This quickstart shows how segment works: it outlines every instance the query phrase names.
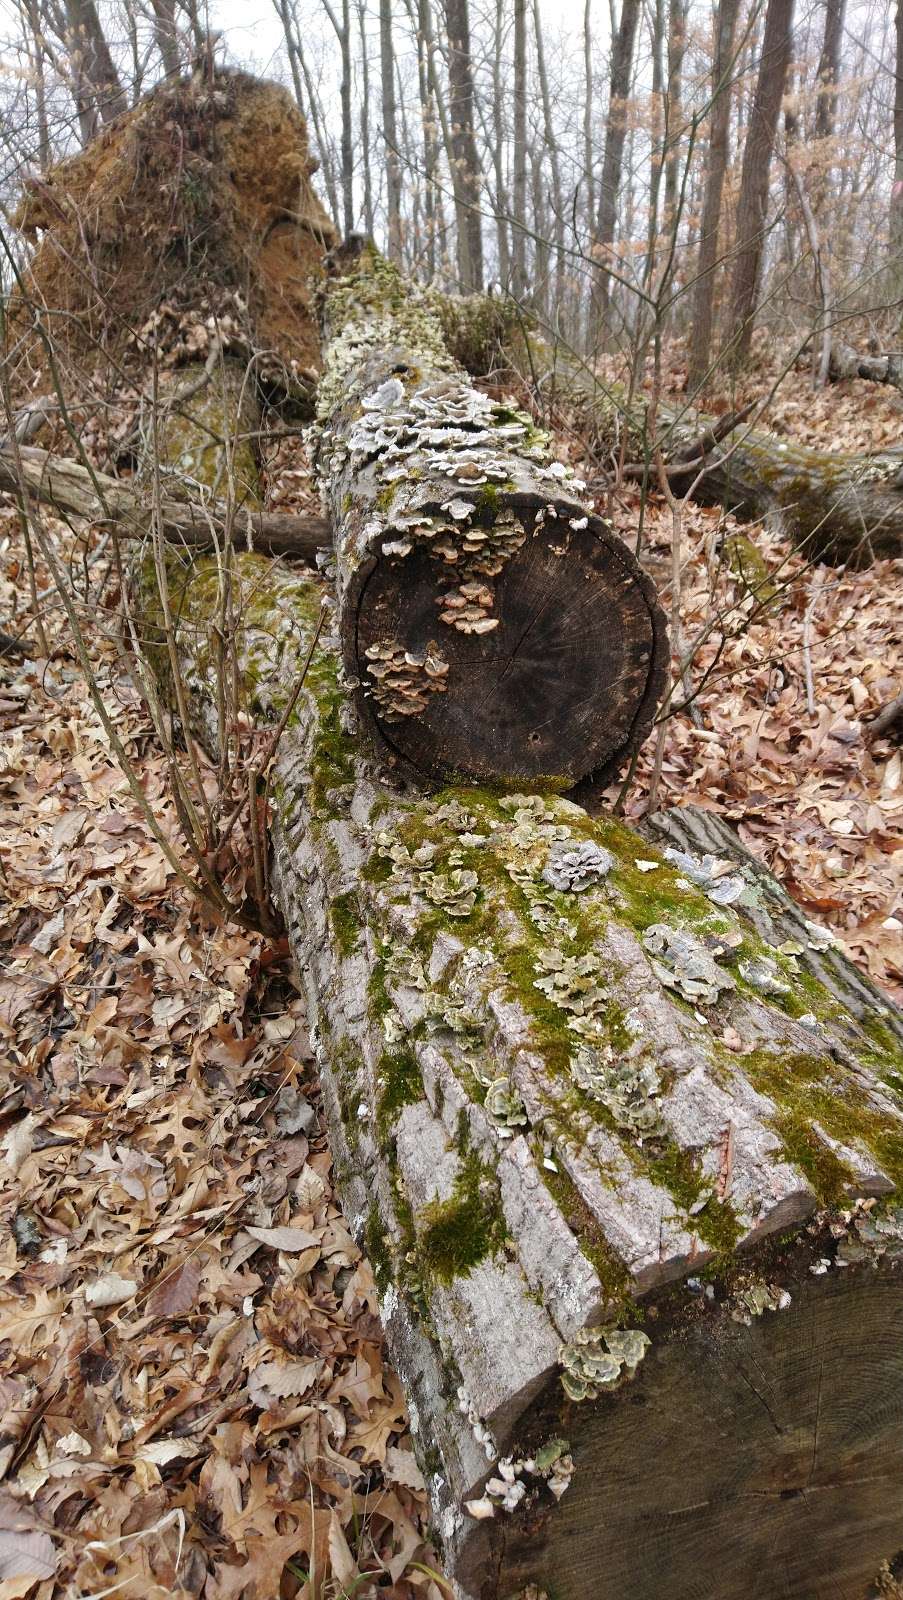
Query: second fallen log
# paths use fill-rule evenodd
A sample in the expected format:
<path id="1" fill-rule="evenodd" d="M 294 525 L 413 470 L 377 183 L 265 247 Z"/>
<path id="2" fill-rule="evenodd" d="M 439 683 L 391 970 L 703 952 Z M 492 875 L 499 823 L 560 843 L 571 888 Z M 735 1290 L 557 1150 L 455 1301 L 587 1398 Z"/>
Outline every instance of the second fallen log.
<path id="1" fill-rule="evenodd" d="M 448 354 L 433 309 L 368 245 L 352 256 L 325 299 L 324 375 L 320 388 L 318 461 L 334 528 L 344 664 L 364 718 L 384 754 L 421 777 L 546 781 L 565 789 L 585 778 L 606 782 L 635 750 L 650 727 L 663 687 L 667 650 L 664 620 L 652 586 L 624 542 L 577 497 L 583 486 L 565 466 L 550 459 L 546 438 L 525 414 L 478 391 Z"/>

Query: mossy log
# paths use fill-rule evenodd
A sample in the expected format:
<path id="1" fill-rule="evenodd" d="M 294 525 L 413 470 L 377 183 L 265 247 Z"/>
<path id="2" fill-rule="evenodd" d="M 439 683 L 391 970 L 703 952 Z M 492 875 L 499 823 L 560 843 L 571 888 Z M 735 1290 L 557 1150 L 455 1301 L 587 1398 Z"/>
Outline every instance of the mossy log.
<path id="1" fill-rule="evenodd" d="M 514 321 L 505 303 L 488 296 L 472 296 L 458 303 L 452 298 L 439 312 L 451 348 L 473 376 L 482 377 L 503 367 L 506 359 L 536 391 L 538 399 L 574 413 L 602 464 L 649 462 L 648 479 L 653 488 L 658 482 L 652 462 L 657 447 L 672 470 L 688 458 L 692 463 L 685 474 L 671 470 L 671 487 L 705 504 L 723 504 L 743 519 L 773 518 L 808 556 L 835 564 L 867 565 L 876 559 L 903 554 L 903 453 L 899 450 L 858 454 L 817 450 L 744 425 L 713 444 L 705 435 L 719 433 L 721 420 L 659 404 L 655 432 L 650 431 L 647 402 L 642 395 L 630 397 L 622 384 L 606 385 L 560 349 L 553 350 L 535 330 Z"/>
<path id="2" fill-rule="evenodd" d="M 465 788 L 405 797 L 372 766 L 342 674 L 338 628 L 321 642 L 277 758 L 272 790 L 275 881 L 305 990 L 339 1192 L 376 1273 L 389 1355 L 401 1376 L 446 1564 L 460 1598 L 498 1600 L 546 1594 L 560 1600 L 748 1600 L 753 1571 L 757 1600 L 863 1600 L 880 1565 L 903 1549 L 903 1030 L 894 1011 L 800 915 L 788 925 L 784 900 L 763 869 L 678 831 L 678 857 L 560 797 Z M 239 563 L 249 603 L 241 650 L 259 713 L 279 716 L 322 602 L 319 582 L 246 555 Z M 200 730 L 216 736 L 206 640 L 212 562 L 199 561 L 180 602 L 185 669 Z"/>
<path id="3" fill-rule="evenodd" d="M 384 757 L 424 778 L 542 782 L 566 789 L 584 777 L 605 783 L 648 733 L 663 687 L 667 653 L 665 623 L 651 584 L 624 543 L 576 495 L 585 487 L 549 455 L 548 440 L 524 414 L 477 391 L 448 353 L 429 296 L 419 294 L 367 244 L 343 255 L 343 273 L 326 294 L 323 318 L 324 371 L 318 395 L 318 467 L 335 537 L 335 562 L 343 657 L 363 721 L 372 729 Z"/>

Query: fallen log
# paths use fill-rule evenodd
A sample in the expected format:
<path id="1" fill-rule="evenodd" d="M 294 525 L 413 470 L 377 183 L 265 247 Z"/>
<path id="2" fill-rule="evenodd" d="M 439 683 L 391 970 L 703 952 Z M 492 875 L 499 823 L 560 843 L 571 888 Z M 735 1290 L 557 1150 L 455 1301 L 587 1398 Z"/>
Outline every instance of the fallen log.
<path id="1" fill-rule="evenodd" d="M 891 352 L 863 355 L 853 347 L 834 341 L 831 346 L 828 373 L 829 380 L 834 382 L 857 378 L 891 386 L 903 391 L 903 352 Z"/>
<path id="2" fill-rule="evenodd" d="M 48 505 L 64 516 L 82 519 L 93 524 L 114 526 L 122 538 L 145 538 L 154 508 L 147 487 L 88 468 L 70 459 L 33 447 L 21 446 L 18 452 L 25 492 L 37 501 Z M 318 551 L 329 547 L 332 533 L 327 519 L 317 515 L 302 516 L 242 506 L 232 516 L 232 538 L 237 549 L 251 548 L 271 556 L 288 556 L 313 564 Z M 168 542 L 198 551 L 210 550 L 223 541 L 228 513 L 219 501 L 203 507 L 196 499 L 180 500 L 163 497 L 160 507 L 163 533 Z M 0 451 L 0 490 L 18 493 L 22 487 L 13 453 Z"/>
<path id="3" fill-rule="evenodd" d="M 676 856 L 562 798 L 464 788 L 405 798 L 372 764 L 342 677 L 338 623 L 320 646 L 277 760 L 271 793 L 276 885 L 306 993 L 336 1174 L 346 1212 L 374 1267 L 390 1357 L 401 1375 L 447 1567 L 462 1598 L 493 1600 L 546 1593 L 568 1600 L 748 1599 L 751 1569 L 760 1600 L 860 1600 L 880 1565 L 903 1545 L 903 1112 L 900 1017 L 800 913 L 788 925 L 785 899 L 762 868 L 724 854 L 722 833 L 680 833 Z M 279 717 L 320 608 L 321 582 L 245 556 L 238 566 L 253 607 L 242 647 L 258 706 Z M 210 584 L 202 557 L 180 605 L 182 655 L 199 727 L 216 739 L 205 650 Z"/>
<path id="4" fill-rule="evenodd" d="M 323 316 L 324 372 L 318 395 L 317 464 L 335 532 L 336 578 L 344 665 L 362 717 L 386 757 L 423 778 L 551 782 L 564 789 L 585 778 L 604 785 L 648 734 L 663 689 L 667 651 L 665 625 L 652 585 L 621 539 L 576 496 L 584 486 L 548 453 L 548 442 L 526 415 L 477 391 L 449 355 L 429 303 L 368 245 L 358 242 L 341 263 L 346 272 L 326 294 Z"/>
<path id="5" fill-rule="evenodd" d="M 881 1562 L 901 1548 L 903 1305 L 903 1129 L 897 1017 L 872 994 L 856 1010 L 818 978 L 824 935 L 770 924 L 759 879 L 703 857 L 673 860 L 634 833 L 554 795 L 461 787 L 414 797 L 388 782 L 361 730 L 374 711 L 344 672 L 353 577 L 350 523 L 338 543 L 340 609 L 298 684 L 321 609 L 324 581 L 247 553 L 234 559 L 234 607 L 245 699 L 275 724 L 293 703 L 268 786 L 276 881 L 307 998 L 337 1176 L 348 1214 L 374 1265 L 389 1350 L 404 1380 L 438 1534 L 459 1596 L 495 1600 L 554 1593 L 561 1600 L 748 1599 L 751 1568 L 761 1600 L 858 1600 Z M 186 551 L 170 570 L 189 715 L 213 750 L 221 730 L 210 634 L 223 558 Z M 343 377 L 320 410 L 347 475 L 354 418 L 342 418 Z M 376 457 L 340 490 L 326 467 L 327 489 L 342 520 L 372 491 Z M 140 584 L 141 640 L 168 626 L 154 581 Z M 181 441 L 192 467 L 207 448 L 202 428 Z M 398 553 L 373 551 L 359 529 L 359 549 L 378 566 Z M 471 483 L 466 527 L 482 529 Z M 570 505 L 551 482 L 547 501 Z"/>
<path id="6" fill-rule="evenodd" d="M 739 426 L 749 413 L 744 407 L 730 436 L 724 437 L 723 420 L 658 404 L 654 431 L 650 428 L 648 402 L 643 395 L 630 396 L 621 384 L 606 384 L 566 353 L 550 347 L 533 329 L 513 325 L 503 303 L 484 295 L 463 301 L 467 314 L 452 305 L 442 319 L 473 376 L 499 371 L 505 357 L 542 404 L 551 399 L 556 407 L 572 413 L 600 462 L 612 471 L 621 461 L 651 463 L 644 470 L 654 488 L 657 481 L 652 461 L 657 450 L 672 468 L 692 460 L 685 473 L 673 471 L 668 475 L 676 493 L 689 493 L 702 504 L 722 504 L 743 520 L 772 518 L 811 559 L 860 566 L 903 553 L 903 454 L 899 449 L 860 454 L 820 451 L 757 429 Z"/>

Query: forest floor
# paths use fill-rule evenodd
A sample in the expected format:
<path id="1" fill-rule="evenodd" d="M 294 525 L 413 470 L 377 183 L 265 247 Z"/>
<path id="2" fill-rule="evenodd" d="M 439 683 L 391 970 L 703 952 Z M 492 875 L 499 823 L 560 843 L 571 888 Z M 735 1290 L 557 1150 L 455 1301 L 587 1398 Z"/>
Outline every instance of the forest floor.
<path id="1" fill-rule="evenodd" d="M 397 1378 L 384 1364 L 372 1273 L 346 1229 L 336 1200 L 303 1010 L 285 947 L 211 922 L 180 886 L 131 797 L 87 692 L 61 613 L 47 595 L 48 660 L 0 661 L 0 846 L 2 850 L 0 1033 L 9 1065 L 0 1086 L 3 1234 L 0 1257 L 0 1575 L 24 1569 L 43 1576 L 0 1580 L 0 1596 L 201 1596 L 208 1600 L 327 1599 L 438 1600 L 449 1592 L 426 1540 L 426 1503 Z M 827 923 L 880 984 L 900 993 L 903 908 L 893 854 L 903 843 L 900 751 L 864 741 L 865 720 L 901 687 L 900 563 L 854 572 L 807 566 L 775 532 L 690 506 L 684 514 L 680 622 L 685 643 L 716 622 L 690 667 L 699 719 L 680 713 L 666 721 L 658 803 L 702 803 L 727 817 L 814 917 Z M 834 450 L 872 447 L 900 439 L 901 397 L 858 382 L 813 398 L 795 374 L 777 393 L 770 422 Z M 178 836 L 160 751 L 110 640 L 116 616 L 95 604 L 88 637 L 96 680 L 167 832 Z M 0 618 L 16 632 L 26 589 L 17 517 L 0 512 Z M 270 465 L 271 503 L 300 509 L 310 500 L 310 481 L 300 448 L 282 443 Z M 656 501 L 646 508 L 645 553 L 669 607 L 671 512 Z M 643 753 L 625 807 L 635 817 L 647 806 L 655 741 Z M 627 537 L 636 527 L 639 497 L 632 489 L 616 496 L 612 512 Z"/>

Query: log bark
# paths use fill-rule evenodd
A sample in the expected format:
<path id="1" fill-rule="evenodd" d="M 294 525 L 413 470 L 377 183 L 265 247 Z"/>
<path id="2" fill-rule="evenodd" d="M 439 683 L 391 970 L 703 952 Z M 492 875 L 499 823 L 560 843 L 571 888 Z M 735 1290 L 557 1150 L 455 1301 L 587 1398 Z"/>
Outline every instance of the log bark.
<path id="1" fill-rule="evenodd" d="M 547 440 L 525 415 L 478 392 L 447 353 L 438 321 L 422 298 L 370 247 L 363 247 L 326 295 L 317 456 L 324 496 L 335 531 L 336 571 L 345 672 L 357 685 L 357 707 L 386 757 L 421 777 L 548 781 L 564 789 L 585 778 L 606 783 L 648 732 L 662 690 L 666 659 L 665 625 L 652 587 L 625 544 L 576 496 L 584 486 L 548 455 Z"/>
<path id="2" fill-rule="evenodd" d="M 752 1566 L 758 1600 L 860 1600 L 880 1564 L 899 1550 L 903 1455 L 903 1114 L 900 1017 L 713 823 L 669 817 L 661 825 L 677 856 L 561 798 L 460 788 L 426 798 L 403 797 L 372 765 L 342 678 L 338 629 L 320 643 L 297 714 L 280 749 L 272 790 L 275 881 L 306 992 L 336 1173 L 346 1212 L 375 1269 L 389 1353 L 404 1382 L 438 1536 L 459 1598 L 497 1600 L 546 1592 L 565 1600 L 748 1599 Z M 243 556 L 240 567 L 255 609 L 244 640 L 257 702 L 278 717 L 320 605 L 320 582 Z M 186 671 L 200 727 L 215 739 L 206 657 L 204 561 L 180 606 Z"/>
<path id="3" fill-rule="evenodd" d="M 19 449 L 27 495 L 65 515 L 96 523 L 114 523 L 121 537 L 144 539 L 153 509 L 147 487 L 86 468 L 73 460 L 31 446 Z M 329 521 L 318 515 L 305 516 L 241 507 L 233 519 L 233 538 L 237 548 L 252 548 L 271 556 L 288 556 L 313 564 L 318 552 L 331 544 Z M 210 550 L 223 539 L 227 512 L 220 502 L 204 509 L 194 500 L 182 501 L 164 497 L 161 504 L 164 538 L 197 551 Z M 18 493 L 20 485 L 13 454 L 0 450 L 0 489 Z"/>
<path id="4" fill-rule="evenodd" d="M 709 432 L 718 440 L 690 450 L 692 465 L 685 476 L 672 474 L 672 485 L 679 494 L 693 488 L 693 498 L 705 504 L 723 504 L 742 519 L 772 518 L 811 559 L 862 566 L 903 553 L 903 453 L 900 449 L 851 455 L 818 450 L 745 426 L 725 438 L 719 419 L 659 404 L 654 436 L 647 426 L 647 404 L 641 395 L 631 399 L 619 384 L 603 387 L 584 369 L 553 352 L 531 328 L 513 327 L 511 317 L 489 297 L 471 297 L 457 310 L 454 303 L 440 312 L 451 348 L 477 378 L 503 365 L 506 352 L 511 364 L 544 402 L 551 398 L 559 409 L 569 410 L 603 466 L 621 460 L 621 447 L 626 434 L 628 461 L 650 460 L 660 447 L 666 464 L 678 465 L 688 457 L 688 446 L 696 446 Z"/>

